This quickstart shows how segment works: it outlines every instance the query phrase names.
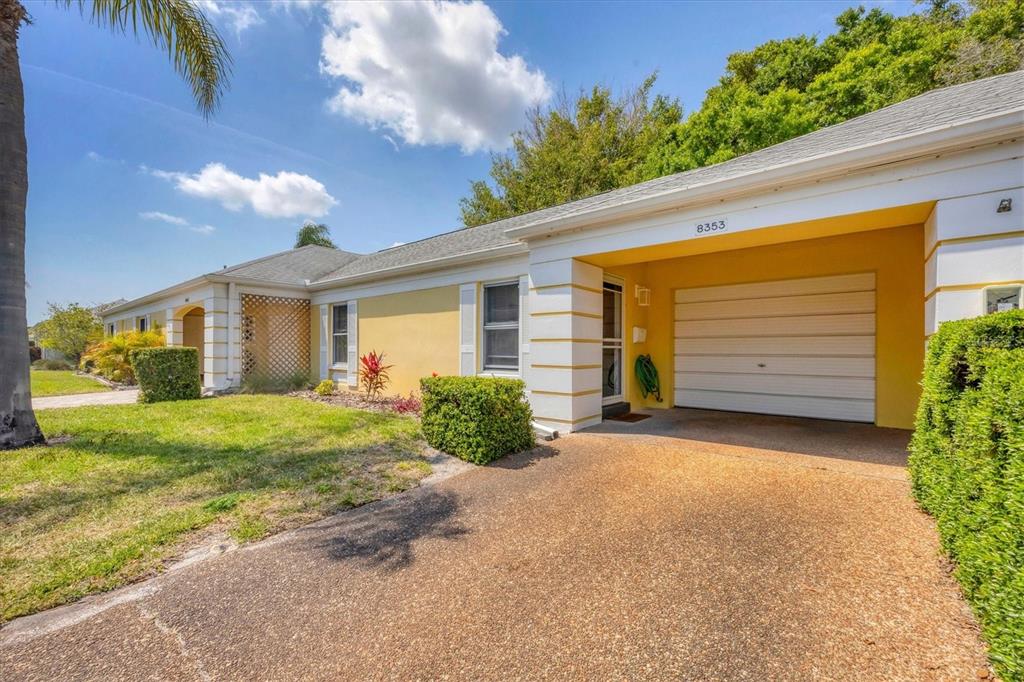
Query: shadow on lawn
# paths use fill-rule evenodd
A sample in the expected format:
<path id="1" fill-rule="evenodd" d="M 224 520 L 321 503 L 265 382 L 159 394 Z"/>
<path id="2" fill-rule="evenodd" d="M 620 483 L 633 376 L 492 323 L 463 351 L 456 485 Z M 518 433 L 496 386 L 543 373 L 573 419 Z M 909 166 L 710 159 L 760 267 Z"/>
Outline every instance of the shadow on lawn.
<path id="1" fill-rule="evenodd" d="M 368 505 L 358 512 L 339 515 L 329 521 L 326 529 L 329 536 L 318 544 L 330 558 L 339 561 L 356 561 L 366 568 L 397 571 L 414 563 L 414 544 L 420 540 L 435 538 L 450 540 L 459 539 L 471 531 L 455 518 L 462 506 L 455 492 L 432 489 L 422 489 L 417 493 L 409 494 Z M 325 531 L 324 524 L 317 524 L 317 532 Z"/>
<path id="2" fill-rule="evenodd" d="M 0 525 L 29 521 L 36 533 L 66 521 L 68 517 L 122 497 L 144 495 L 165 488 L 172 489 L 181 482 L 192 479 L 191 489 L 174 491 L 175 500 L 185 503 L 204 501 L 228 493 L 248 494 L 294 486 L 311 485 L 324 478 L 363 474 L 371 466 L 396 459 L 389 450 L 402 451 L 405 443 L 401 438 L 384 440 L 373 447 L 362 445 L 316 448 L 314 438 L 286 447 L 272 442 L 253 447 L 201 444 L 192 439 L 170 439 L 146 432 L 55 439 L 53 444 L 32 449 L 44 458 L 52 446 L 88 456 L 99 452 L 112 463 L 121 462 L 125 464 L 102 467 L 74 485 L 44 486 L 36 490 L 20 490 L 17 498 L 0 500 Z M 146 462 L 147 466 L 131 466 L 133 462 Z"/>

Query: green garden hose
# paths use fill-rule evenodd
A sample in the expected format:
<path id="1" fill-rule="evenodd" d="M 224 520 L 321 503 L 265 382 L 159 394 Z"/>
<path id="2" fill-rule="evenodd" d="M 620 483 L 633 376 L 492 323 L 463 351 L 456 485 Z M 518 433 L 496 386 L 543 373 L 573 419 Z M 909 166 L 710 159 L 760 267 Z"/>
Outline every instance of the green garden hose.
<path id="1" fill-rule="evenodd" d="M 638 356 L 635 362 L 635 373 L 640 385 L 643 397 L 646 398 L 649 394 L 653 394 L 658 402 L 662 402 L 660 383 L 658 372 L 649 354 Z"/>

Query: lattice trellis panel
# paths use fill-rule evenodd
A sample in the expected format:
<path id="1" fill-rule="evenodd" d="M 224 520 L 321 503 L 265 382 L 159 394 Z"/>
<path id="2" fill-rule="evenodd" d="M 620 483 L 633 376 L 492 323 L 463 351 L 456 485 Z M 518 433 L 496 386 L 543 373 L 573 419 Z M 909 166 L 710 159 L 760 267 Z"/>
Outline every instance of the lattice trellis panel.
<path id="1" fill-rule="evenodd" d="M 241 367 L 243 379 L 250 376 L 258 376 L 276 380 L 286 380 L 298 374 L 308 374 L 310 370 L 310 308 L 308 300 L 271 296 L 241 294 Z"/>

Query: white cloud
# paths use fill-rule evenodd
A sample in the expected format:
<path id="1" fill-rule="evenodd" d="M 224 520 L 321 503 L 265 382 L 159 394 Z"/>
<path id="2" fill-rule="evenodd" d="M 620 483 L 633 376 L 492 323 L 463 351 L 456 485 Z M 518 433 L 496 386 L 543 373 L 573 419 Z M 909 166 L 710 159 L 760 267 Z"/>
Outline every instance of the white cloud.
<path id="1" fill-rule="evenodd" d="M 238 38 L 247 28 L 264 23 L 263 19 L 254 7 L 249 3 L 236 0 L 196 0 L 197 5 L 209 19 L 225 24 L 231 28 Z"/>
<path id="2" fill-rule="evenodd" d="M 189 224 L 187 220 L 178 216 L 173 215 L 158 211 L 140 212 L 138 216 L 146 220 L 155 220 L 179 226 L 185 226 Z"/>
<path id="3" fill-rule="evenodd" d="M 216 200 L 229 210 L 238 211 L 247 205 L 257 213 L 267 217 L 324 216 L 338 201 L 329 194 L 323 184 L 307 175 L 282 170 L 273 176 L 262 173 L 255 179 L 241 176 L 220 163 L 210 163 L 194 174 L 142 168 L 157 177 L 174 182 L 177 189 L 192 196 Z"/>
<path id="4" fill-rule="evenodd" d="M 328 5 L 328 23 L 321 45 L 321 72 L 345 81 L 329 104 L 330 109 L 373 127 L 389 130 L 409 144 L 457 144 L 466 152 L 506 149 L 511 133 L 522 125 L 526 109 L 549 100 L 552 91 L 542 71 L 531 70 L 520 55 L 506 56 L 498 52 L 498 41 L 505 32 L 494 12 L 482 2 L 443 3 L 434 1 L 382 3 L 344 2 Z"/>
<path id="5" fill-rule="evenodd" d="M 170 214 L 158 211 L 139 212 L 139 217 L 147 220 L 164 222 L 178 227 L 186 229 L 204 236 L 208 236 L 216 230 L 214 226 L 206 224 L 200 225 L 194 225 L 184 218 Z"/>

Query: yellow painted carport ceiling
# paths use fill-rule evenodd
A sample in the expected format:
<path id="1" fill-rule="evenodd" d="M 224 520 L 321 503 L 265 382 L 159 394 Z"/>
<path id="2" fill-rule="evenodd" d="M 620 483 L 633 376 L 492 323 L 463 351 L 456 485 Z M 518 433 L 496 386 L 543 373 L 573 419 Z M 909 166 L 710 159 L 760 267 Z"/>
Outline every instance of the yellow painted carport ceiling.
<path id="1" fill-rule="evenodd" d="M 934 206 L 934 202 L 922 203 L 814 220 L 767 227 L 726 234 L 591 255 L 579 259 L 597 266 L 606 267 L 674 258 L 692 255 L 731 250 L 859 232 L 924 223 Z"/>

